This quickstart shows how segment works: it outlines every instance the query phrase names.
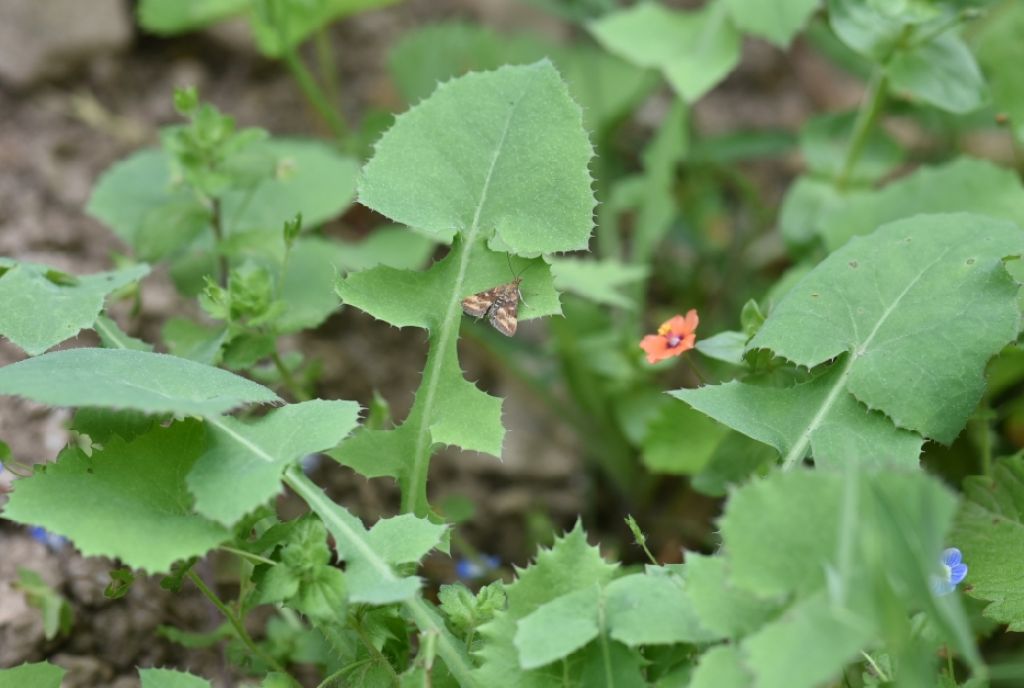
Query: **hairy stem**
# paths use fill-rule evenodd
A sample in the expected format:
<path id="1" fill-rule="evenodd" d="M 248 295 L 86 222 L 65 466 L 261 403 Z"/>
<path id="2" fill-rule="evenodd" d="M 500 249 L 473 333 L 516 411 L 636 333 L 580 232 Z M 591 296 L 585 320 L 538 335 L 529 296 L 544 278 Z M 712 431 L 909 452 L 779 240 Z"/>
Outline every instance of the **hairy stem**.
<path id="1" fill-rule="evenodd" d="M 285 669 L 280 663 L 260 648 L 248 633 L 241 621 L 234 613 L 202 580 L 191 568 L 186 575 L 200 591 L 222 614 L 228 621 L 233 628 L 238 638 L 244 643 L 251 653 L 276 671 L 286 675 L 295 686 L 300 685 Z"/>

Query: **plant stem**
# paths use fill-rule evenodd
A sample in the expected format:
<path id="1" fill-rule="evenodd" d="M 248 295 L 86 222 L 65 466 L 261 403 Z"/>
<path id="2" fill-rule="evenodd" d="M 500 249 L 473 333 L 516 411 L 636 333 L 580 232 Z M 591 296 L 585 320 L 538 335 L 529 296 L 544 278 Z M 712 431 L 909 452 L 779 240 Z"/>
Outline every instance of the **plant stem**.
<path id="1" fill-rule="evenodd" d="M 371 638 L 367 635 L 357 615 L 351 617 L 351 626 L 356 632 L 365 647 L 372 658 L 387 669 L 394 686 L 398 686 L 400 682 L 399 676 L 390 662 L 373 643 Z"/>
<path id="2" fill-rule="evenodd" d="M 309 400 L 309 397 L 302 388 L 298 386 L 291 373 L 284 364 L 276 348 L 270 357 L 281 378 L 282 383 L 295 400 L 300 402 Z"/>
<path id="3" fill-rule="evenodd" d="M 325 25 L 318 30 L 314 37 L 318 69 L 321 78 L 324 84 L 324 89 L 330 102 L 337 106 L 340 101 L 339 95 L 340 91 L 338 78 L 333 51 L 327 26 Z"/>
<path id="4" fill-rule="evenodd" d="M 243 550 L 228 546 L 223 545 L 216 548 L 219 550 L 231 553 L 244 558 L 261 563 L 271 565 L 277 565 L 278 562 Z"/>
<path id="5" fill-rule="evenodd" d="M 219 610 L 232 626 L 238 637 L 254 655 L 276 671 L 288 676 L 294 685 L 301 685 L 285 669 L 279 662 L 259 648 L 248 633 L 239 619 L 232 611 L 202 580 L 191 568 L 186 575 L 207 599 Z"/>
<path id="6" fill-rule="evenodd" d="M 887 78 L 884 73 L 883 68 L 879 67 L 873 73 L 866 92 L 860 106 L 841 169 L 835 180 L 835 187 L 839 190 L 845 189 L 855 166 L 859 159 L 867 142 L 868 136 L 881 110 L 885 97 L 887 86 Z"/>
<path id="7" fill-rule="evenodd" d="M 218 268 L 218 282 L 222 287 L 226 287 L 228 283 L 229 271 L 229 267 L 227 258 L 222 249 L 224 235 L 221 204 L 219 199 L 215 198 L 212 201 L 212 215 L 211 222 L 215 240 L 215 250 L 217 254 Z"/>
<path id="8" fill-rule="evenodd" d="M 338 113 L 331 105 L 327 97 L 317 83 L 310 71 L 302 61 L 294 47 L 285 47 L 282 58 L 296 80 L 305 97 L 326 123 L 335 139 L 340 143 L 345 141 L 347 133 L 347 126 Z"/>

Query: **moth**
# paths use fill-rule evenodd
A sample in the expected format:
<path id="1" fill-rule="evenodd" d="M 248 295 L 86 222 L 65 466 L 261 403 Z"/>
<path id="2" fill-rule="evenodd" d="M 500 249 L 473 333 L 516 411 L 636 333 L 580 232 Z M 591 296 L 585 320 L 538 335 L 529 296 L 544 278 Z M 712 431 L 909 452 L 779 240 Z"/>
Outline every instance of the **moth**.
<path id="1" fill-rule="evenodd" d="M 512 281 L 475 294 L 462 300 L 462 308 L 465 313 L 478 319 L 486 316 L 493 327 L 501 333 L 510 337 L 515 334 L 517 327 L 518 304 L 522 297 L 519 287 L 522 281 L 522 277 L 517 277 Z"/>

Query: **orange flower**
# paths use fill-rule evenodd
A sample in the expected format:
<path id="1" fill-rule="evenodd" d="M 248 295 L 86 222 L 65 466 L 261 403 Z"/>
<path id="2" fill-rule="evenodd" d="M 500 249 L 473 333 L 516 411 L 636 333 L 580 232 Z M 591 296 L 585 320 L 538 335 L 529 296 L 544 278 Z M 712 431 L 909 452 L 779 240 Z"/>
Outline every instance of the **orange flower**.
<path id="1" fill-rule="evenodd" d="M 659 327 L 656 335 L 646 335 L 640 343 L 640 347 L 646 352 L 648 362 L 652 364 L 694 348 L 696 338 L 695 333 L 699 320 L 696 310 L 690 309 L 685 316 L 677 315 L 665 322 Z"/>

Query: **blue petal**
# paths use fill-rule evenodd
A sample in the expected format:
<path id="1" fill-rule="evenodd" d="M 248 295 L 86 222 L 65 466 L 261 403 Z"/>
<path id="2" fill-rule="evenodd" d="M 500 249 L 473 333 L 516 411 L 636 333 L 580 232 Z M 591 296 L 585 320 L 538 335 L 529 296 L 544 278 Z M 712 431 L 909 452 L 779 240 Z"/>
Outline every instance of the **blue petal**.
<path id="1" fill-rule="evenodd" d="M 962 555 L 960 550 L 956 548 L 948 548 L 943 551 L 942 560 L 945 565 L 952 567 L 961 563 L 962 559 Z"/>
<path id="2" fill-rule="evenodd" d="M 950 580 L 950 584 L 956 585 L 963 581 L 968 572 L 968 568 L 966 564 L 960 563 L 951 567 Z"/>

